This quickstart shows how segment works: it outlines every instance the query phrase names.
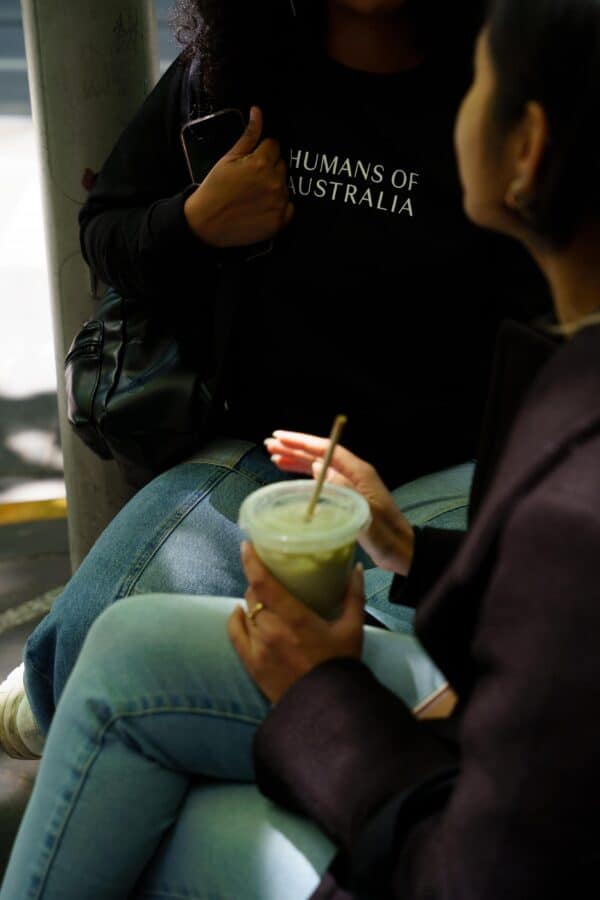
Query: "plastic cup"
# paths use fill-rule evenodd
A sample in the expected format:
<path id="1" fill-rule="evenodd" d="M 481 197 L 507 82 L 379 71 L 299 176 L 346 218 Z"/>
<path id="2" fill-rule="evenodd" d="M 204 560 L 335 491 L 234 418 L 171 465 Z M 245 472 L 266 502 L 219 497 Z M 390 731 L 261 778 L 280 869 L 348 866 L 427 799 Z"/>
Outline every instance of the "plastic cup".
<path id="1" fill-rule="evenodd" d="M 314 489 L 314 482 L 305 480 L 276 483 L 258 490 L 247 497 L 240 508 L 239 525 L 250 537 L 261 560 L 274 576 L 295 596 L 324 618 L 333 619 L 339 613 L 352 568 L 357 538 L 371 520 L 369 506 L 362 496 L 349 488 L 328 484 L 324 486 L 312 520 L 307 523 L 304 518 Z"/>

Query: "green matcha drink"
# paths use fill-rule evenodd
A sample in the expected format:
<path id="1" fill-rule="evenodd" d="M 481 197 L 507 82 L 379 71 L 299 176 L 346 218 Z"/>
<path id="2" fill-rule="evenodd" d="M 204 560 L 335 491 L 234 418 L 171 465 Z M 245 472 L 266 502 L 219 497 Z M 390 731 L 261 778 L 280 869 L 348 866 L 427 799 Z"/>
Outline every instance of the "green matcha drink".
<path id="1" fill-rule="evenodd" d="M 249 535 L 261 560 L 277 579 L 293 594 L 325 618 L 333 618 L 339 611 L 345 592 L 352 566 L 357 537 L 370 521 L 370 514 L 367 502 L 356 492 L 351 489 L 325 484 L 311 522 L 305 522 L 305 516 L 314 488 L 314 483 L 307 480 L 283 482 L 268 486 L 253 493 L 244 502 L 240 510 L 239 524 Z"/>

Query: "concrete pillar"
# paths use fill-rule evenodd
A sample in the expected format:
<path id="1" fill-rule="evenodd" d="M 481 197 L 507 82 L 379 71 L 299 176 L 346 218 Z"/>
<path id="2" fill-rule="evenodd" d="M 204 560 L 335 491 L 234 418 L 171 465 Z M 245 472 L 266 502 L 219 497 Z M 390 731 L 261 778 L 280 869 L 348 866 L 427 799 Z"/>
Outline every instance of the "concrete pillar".
<path id="1" fill-rule="evenodd" d="M 158 78 L 159 64 L 154 0 L 21 0 L 22 5 L 33 112 L 38 138 L 52 303 L 61 431 L 68 505 L 71 560 L 75 570 L 100 533 L 133 492 L 124 482 L 115 464 L 101 461 L 85 447 L 72 432 L 66 418 L 63 361 L 72 338 L 85 320 L 93 317 L 94 307 L 88 270 L 80 253 L 77 216 L 86 194 L 81 180 L 86 169 L 98 171 L 116 140 Z"/>

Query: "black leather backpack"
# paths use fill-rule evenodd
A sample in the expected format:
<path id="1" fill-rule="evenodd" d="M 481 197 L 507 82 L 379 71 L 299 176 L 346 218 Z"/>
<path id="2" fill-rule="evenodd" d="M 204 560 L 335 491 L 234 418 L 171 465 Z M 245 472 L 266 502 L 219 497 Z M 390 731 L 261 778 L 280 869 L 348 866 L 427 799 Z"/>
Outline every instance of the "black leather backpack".
<path id="1" fill-rule="evenodd" d="M 143 303 L 120 295 L 110 287 L 99 300 L 95 318 L 84 323 L 71 345 L 64 363 L 69 423 L 88 447 L 103 459 L 115 459 L 130 484 L 140 487 L 162 471 L 186 458 L 212 434 L 215 411 L 223 401 L 221 394 L 237 289 L 238 271 L 244 259 L 234 253 L 225 256 L 220 268 L 218 301 L 204 324 L 204 340 L 208 336 L 211 348 L 210 359 L 200 359 L 198 353 L 190 353 L 181 330 L 163 318 L 159 322 Z M 202 108 L 192 67 L 187 67 L 182 94 L 182 122 L 197 116 Z"/>

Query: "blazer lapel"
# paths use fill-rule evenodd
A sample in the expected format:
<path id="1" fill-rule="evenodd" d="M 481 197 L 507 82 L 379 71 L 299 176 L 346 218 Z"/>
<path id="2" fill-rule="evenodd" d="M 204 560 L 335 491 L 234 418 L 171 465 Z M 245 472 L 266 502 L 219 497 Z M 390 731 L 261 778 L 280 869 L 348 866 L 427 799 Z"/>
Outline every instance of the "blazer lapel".
<path id="1" fill-rule="evenodd" d="M 600 429 L 600 327 L 593 327 L 581 332 L 568 344 L 557 351 L 535 382 L 513 428 L 489 493 L 471 527 L 467 538 L 445 576 L 419 606 L 417 621 L 418 629 L 429 652 L 441 661 L 450 656 L 444 646 L 449 634 L 468 637 L 476 622 L 477 610 L 489 571 L 488 561 L 507 516 L 519 496 L 525 492 L 569 450 L 573 443 Z M 435 634 L 445 634 L 444 640 L 429 639 L 429 624 L 435 620 Z M 456 659 L 456 645 L 450 653 Z"/>
<path id="2" fill-rule="evenodd" d="M 502 515 L 503 511 L 525 487 L 575 440 L 596 427 L 600 421 L 600 327 L 594 327 L 577 335 L 570 343 L 559 350 L 543 370 L 533 386 L 508 440 L 488 501 L 484 503 L 479 518 L 474 524 L 483 534 L 479 534 L 480 540 Z"/>

